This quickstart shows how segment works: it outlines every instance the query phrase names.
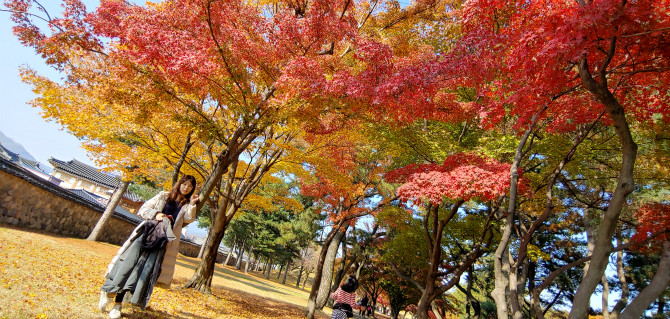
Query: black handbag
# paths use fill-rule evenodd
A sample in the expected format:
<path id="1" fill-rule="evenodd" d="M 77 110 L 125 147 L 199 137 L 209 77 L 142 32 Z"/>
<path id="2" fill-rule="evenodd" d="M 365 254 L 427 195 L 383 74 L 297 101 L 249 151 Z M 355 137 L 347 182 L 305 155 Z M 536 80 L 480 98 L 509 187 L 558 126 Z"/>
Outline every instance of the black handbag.
<path id="1" fill-rule="evenodd" d="M 334 310 L 339 310 L 345 312 L 348 318 L 354 317 L 353 316 L 353 311 L 352 306 L 346 303 L 335 303 L 333 307 Z"/>

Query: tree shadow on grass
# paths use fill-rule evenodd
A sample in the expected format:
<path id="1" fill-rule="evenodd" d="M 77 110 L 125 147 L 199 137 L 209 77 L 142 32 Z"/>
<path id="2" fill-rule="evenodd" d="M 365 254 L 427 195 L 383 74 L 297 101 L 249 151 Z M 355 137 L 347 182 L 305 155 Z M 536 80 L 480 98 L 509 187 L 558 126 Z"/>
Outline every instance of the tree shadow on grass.
<path id="1" fill-rule="evenodd" d="M 283 295 L 288 295 L 287 293 L 279 290 L 273 289 L 270 285 L 251 276 L 238 273 L 216 266 L 214 271 L 215 275 L 230 281 L 234 281 L 243 285 L 247 285 L 253 287 L 262 291 L 275 293 Z M 195 270 L 197 267 L 186 260 L 179 260 L 175 263 L 181 266 L 188 269 Z"/>
<path id="2" fill-rule="evenodd" d="M 213 287 L 213 296 L 221 300 L 226 300 L 235 306 L 231 307 L 224 302 L 219 302 L 205 305 L 209 310 L 222 315 L 239 315 L 242 317 L 252 317 L 261 316 L 264 318 L 291 318 L 302 317 L 306 312 L 306 307 L 302 307 L 276 300 L 233 289 Z M 317 313 L 317 318 L 327 318 L 321 313 Z"/>
<path id="3" fill-rule="evenodd" d="M 306 307 L 299 306 L 275 299 L 269 298 L 264 296 L 226 287 L 216 286 L 212 286 L 212 295 L 204 295 L 193 290 L 175 291 L 176 296 L 180 296 L 186 302 L 192 302 L 197 299 L 197 306 L 203 313 L 212 314 L 217 314 L 213 317 L 234 318 L 254 318 L 258 317 L 267 318 L 302 318 L 306 312 Z M 183 317 L 190 318 L 191 313 L 195 310 L 184 307 L 175 313 L 173 317 L 167 317 L 180 319 Z M 324 313 L 318 312 L 316 317 L 320 319 L 329 318 Z M 182 279 L 179 279 L 174 283 L 180 286 L 186 282 Z M 202 317 L 194 317 L 193 318 L 199 319 Z"/>

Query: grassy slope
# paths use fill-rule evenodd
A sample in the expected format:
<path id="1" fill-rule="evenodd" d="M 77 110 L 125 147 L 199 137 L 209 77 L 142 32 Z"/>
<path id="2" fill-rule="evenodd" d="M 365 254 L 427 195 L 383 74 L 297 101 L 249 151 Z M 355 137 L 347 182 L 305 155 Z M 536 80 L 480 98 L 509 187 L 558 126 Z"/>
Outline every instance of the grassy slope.
<path id="1" fill-rule="evenodd" d="M 0 305 L 0 318 L 107 318 L 106 314 L 97 313 L 96 306 L 106 266 L 119 247 L 113 245 L 23 230 L 0 225 Z M 177 261 L 175 279 L 172 290 L 155 289 L 149 308 L 145 312 L 125 306 L 123 313 L 126 318 L 303 318 L 308 292 L 297 289 L 292 285 L 285 285 L 263 278 L 259 275 L 247 274 L 217 266 L 213 283 L 213 295 L 205 295 L 186 289 L 178 289 L 192 274 L 198 263 L 196 259 L 180 256 Z M 327 314 L 320 313 L 318 318 L 328 318 Z"/>

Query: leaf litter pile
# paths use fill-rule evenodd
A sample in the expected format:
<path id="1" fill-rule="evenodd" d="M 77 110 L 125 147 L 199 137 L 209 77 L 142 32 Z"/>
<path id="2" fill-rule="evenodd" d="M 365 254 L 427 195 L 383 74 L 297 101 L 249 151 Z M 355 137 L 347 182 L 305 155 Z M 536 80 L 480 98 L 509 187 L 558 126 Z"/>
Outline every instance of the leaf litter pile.
<path id="1" fill-rule="evenodd" d="M 99 291 L 107 265 L 119 247 L 113 245 L 11 228 L 2 225 L 0 229 L 0 305 L 0 319 L 29 318 L 107 318 L 107 313 L 96 312 Z M 193 290 L 179 288 L 193 273 L 197 260 L 179 256 L 172 290 L 156 288 L 148 308 L 144 311 L 125 304 L 122 313 L 124 318 L 304 318 L 307 293 L 258 278 L 228 270 L 224 272 L 218 265 L 212 287 L 212 295 L 206 295 Z M 326 318 L 326 314 L 318 313 L 317 318 Z M 235 288 L 228 288 L 229 284 Z M 227 277 L 228 281 L 221 278 Z"/>

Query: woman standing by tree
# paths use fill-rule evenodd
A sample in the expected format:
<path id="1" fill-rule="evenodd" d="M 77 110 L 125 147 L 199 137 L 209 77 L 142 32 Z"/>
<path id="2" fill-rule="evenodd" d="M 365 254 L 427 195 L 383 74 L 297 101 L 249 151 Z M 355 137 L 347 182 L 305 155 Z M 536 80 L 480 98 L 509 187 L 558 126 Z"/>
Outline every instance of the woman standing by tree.
<path id="1" fill-rule="evenodd" d="M 196 180 L 192 175 L 186 175 L 175 184 L 170 192 L 163 191 L 145 203 L 138 211 L 138 215 L 145 219 L 133 232 L 112 260 L 107 270 L 105 282 L 102 286 L 100 300 L 98 305 L 100 311 L 104 311 L 111 298 L 115 298 L 115 305 L 109 314 L 109 318 L 121 318 L 121 303 L 126 292 L 130 291 L 133 295 L 131 303 L 136 304 L 144 309 L 148 303 L 154 286 L 169 289 L 173 277 L 177 255 L 179 250 L 180 236 L 183 226 L 194 221 L 196 217 L 196 205 L 198 201 L 198 196 L 193 194 L 195 190 Z"/>

